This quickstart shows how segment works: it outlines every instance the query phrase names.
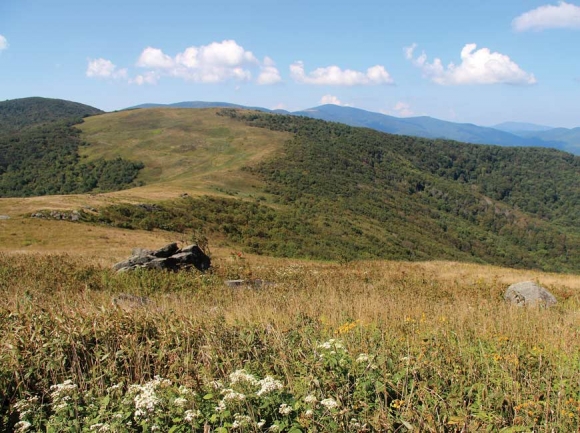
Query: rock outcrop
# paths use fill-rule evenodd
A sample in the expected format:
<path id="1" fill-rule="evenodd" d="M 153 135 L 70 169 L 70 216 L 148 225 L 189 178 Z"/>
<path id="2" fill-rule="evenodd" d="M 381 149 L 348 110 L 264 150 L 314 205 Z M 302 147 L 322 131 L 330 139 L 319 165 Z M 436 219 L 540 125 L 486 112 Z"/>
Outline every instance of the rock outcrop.
<path id="1" fill-rule="evenodd" d="M 505 300 L 513 305 L 522 306 L 536 306 L 549 307 L 558 303 L 556 299 L 548 290 L 533 282 L 529 281 L 527 282 L 522 282 L 510 285 L 504 296 Z"/>
<path id="2" fill-rule="evenodd" d="M 140 268 L 173 271 L 175 272 L 193 267 L 201 271 L 206 271 L 211 265 L 211 259 L 196 245 L 190 245 L 180 249 L 176 243 L 171 243 L 157 250 L 151 250 L 140 248 L 133 248 L 131 257 L 126 260 L 113 265 L 113 269 L 119 272 L 124 272 Z"/>

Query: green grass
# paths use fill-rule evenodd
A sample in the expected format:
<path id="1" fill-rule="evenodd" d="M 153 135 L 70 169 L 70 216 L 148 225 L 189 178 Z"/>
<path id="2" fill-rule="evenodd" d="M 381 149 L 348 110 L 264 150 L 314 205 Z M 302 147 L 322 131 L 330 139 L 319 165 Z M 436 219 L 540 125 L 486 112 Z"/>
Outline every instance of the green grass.
<path id="1" fill-rule="evenodd" d="M 164 187 L 167 191 L 208 192 L 215 193 L 215 186 L 245 192 L 255 191 L 254 185 L 261 184 L 258 179 L 240 171 L 243 166 L 252 165 L 280 150 L 285 140 L 289 138 L 288 134 L 258 129 L 243 125 L 230 119 L 216 116 L 216 109 L 193 110 L 189 109 L 146 109 L 104 114 L 86 119 L 80 127 L 83 139 L 91 144 L 82 151 L 88 160 L 113 157 L 136 158 L 146 164 L 138 179 L 153 188 Z"/>

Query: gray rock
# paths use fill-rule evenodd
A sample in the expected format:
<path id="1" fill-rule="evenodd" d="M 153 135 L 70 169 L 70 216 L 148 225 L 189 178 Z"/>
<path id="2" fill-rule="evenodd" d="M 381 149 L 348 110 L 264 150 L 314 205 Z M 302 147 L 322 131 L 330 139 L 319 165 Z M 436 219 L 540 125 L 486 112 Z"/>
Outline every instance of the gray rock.
<path id="1" fill-rule="evenodd" d="M 161 258 L 167 258 L 177 253 L 179 250 L 177 243 L 171 243 L 153 252 L 151 255 Z"/>
<path id="2" fill-rule="evenodd" d="M 522 306 L 536 306 L 549 307 L 558 303 L 556 299 L 548 290 L 533 282 L 529 281 L 527 282 L 522 282 L 510 285 L 504 296 L 505 300 L 513 305 Z"/>
<path id="3" fill-rule="evenodd" d="M 153 255 L 153 250 L 146 249 L 142 248 L 133 248 L 131 253 L 133 257 L 134 256 L 148 256 Z"/>
<path id="4" fill-rule="evenodd" d="M 142 267 L 148 269 L 153 269 L 162 270 L 167 269 L 167 260 L 169 259 L 163 258 L 153 258 L 153 259 L 143 264 Z"/>
<path id="5" fill-rule="evenodd" d="M 190 245 L 185 247 L 180 251 L 183 253 L 191 253 L 190 263 L 198 270 L 203 271 L 207 270 L 211 265 L 211 261 L 209 257 L 203 252 L 199 246 L 194 244 L 195 245 Z"/>
<path id="6" fill-rule="evenodd" d="M 233 288 L 241 287 L 245 285 L 245 280 L 241 279 L 237 279 L 239 280 L 225 280 L 224 282 L 226 286 Z"/>
<path id="7" fill-rule="evenodd" d="M 225 280 L 224 282 L 226 286 L 233 288 L 245 287 L 257 289 L 265 287 L 274 286 L 275 284 L 271 282 L 260 279 L 251 279 L 247 280 L 241 279 L 236 280 Z"/>
<path id="8" fill-rule="evenodd" d="M 10 219 L 10 216 L 4 215 L 0 215 L 0 220 L 6 220 Z"/>

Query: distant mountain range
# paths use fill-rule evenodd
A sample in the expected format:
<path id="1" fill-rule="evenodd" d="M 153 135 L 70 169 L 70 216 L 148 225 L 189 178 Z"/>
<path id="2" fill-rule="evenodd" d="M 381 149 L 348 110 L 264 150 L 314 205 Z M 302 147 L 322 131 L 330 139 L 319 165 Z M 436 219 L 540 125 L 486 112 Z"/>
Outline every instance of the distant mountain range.
<path id="1" fill-rule="evenodd" d="M 448 139 L 478 144 L 492 144 L 504 146 L 543 147 L 554 148 L 575 154 L 580 156 L 580 128 L 569 129 L 565 128 L 552 128 L 548 126 L 514 122 L 507 122 L 491 127 L 484 127 L 473 124 L 449 122 L 425 116 L 401 118 L 355 108 L 328 104 L 300 111 L 290 112 L 283 110 L 271 110 L 261 107 L 253 107 L 221 102 L 189 101 L 171 104 L 143 104 L 129 109 L 165 107 L 178 108 L 202 108 L 217 107 L 251 109 L 282 114 L 289 114 L 336 122 L 359 127 L 365 127 L 388 133 L 438 139 Z"/>

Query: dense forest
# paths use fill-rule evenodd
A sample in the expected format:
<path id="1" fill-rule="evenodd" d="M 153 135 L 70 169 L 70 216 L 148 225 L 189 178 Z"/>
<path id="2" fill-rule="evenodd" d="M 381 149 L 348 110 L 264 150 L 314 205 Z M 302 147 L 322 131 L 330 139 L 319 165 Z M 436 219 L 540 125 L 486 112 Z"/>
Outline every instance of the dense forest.
<path id="1" fill-rule="evenodd" d="M 177 231 L 202 230 L 220 234 L 251 252 L 284 256 L 344 260 L 367 258 L 384 258 L 414 260 L 445 259 L 478 261 L 502 265 L 560 271 L 578 271 L 580 267 L 579 198 L 580 158 L 555 150 L 534 148 L 506 148 L 384 134 L 372 130 L 298 117 L 224 110 L 218 113 L 254 126 L 292 132 L 295 137 L 286 143 L 283 154 L 246 169 L 266 181 L 265 196 L 253 203 L 244 203 L 235 199 L 191 199 L 162 203 L 153 211 L 137 206 L 125 205 L 106 208 L 90 219 L 128 228 L 165 229 Z"/>
<path id="2" fill-rule="evenodd" d="M 73 118 L 82 118 L 91 115 L 95 115 L 103 113 L 103 111 L 90 106 L 74 102 L 57 99 L 52 99 L 36 97 L 31 97 L 0 102 L 0 133 L 7 133 L 19 130 L 27 126 L 36 125 Z"/>
<path id="3" fill-rule="evenodd" d="M 78 152 L 80 147 L 88 144 L 80 139 L 80 131 L 73 126 L 83 121 L 80 116 L 102 113 L 101 111 L 81 104 L 66 101 L 37 98 L 27 98 L 22 100 L 8 101 L 0 104 L 0 197 L 16 197 L 79 193 L 94 191 L 112 191 L 134 186 L 136 176 L 144 164 L 120 159 L 108 160 L 100 159 L 88 162 L 83 161 Z"/>

